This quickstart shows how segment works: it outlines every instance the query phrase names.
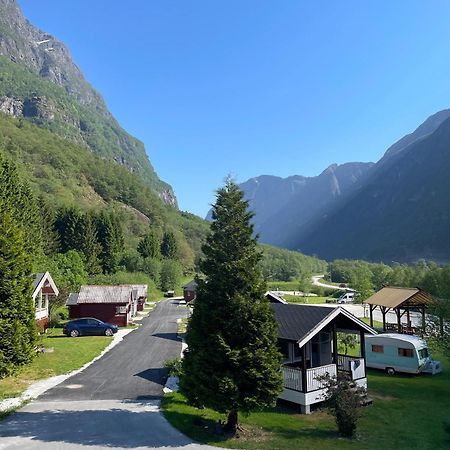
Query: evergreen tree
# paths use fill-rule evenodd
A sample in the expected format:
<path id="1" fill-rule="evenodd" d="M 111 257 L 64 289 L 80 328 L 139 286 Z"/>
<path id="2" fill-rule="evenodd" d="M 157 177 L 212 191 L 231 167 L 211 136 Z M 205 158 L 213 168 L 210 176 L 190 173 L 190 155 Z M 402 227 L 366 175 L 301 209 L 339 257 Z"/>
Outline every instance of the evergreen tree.
<path id="1" fill-rule="evenodd" d="M 243 200 L 243 194 L 234 182 L 228 180 L 224 187 L 218 191 L 216 204 L 213 208 L 211 232 L 203 249 L 205 256 L 200 265 L 205 278 L 198 280 L 196 304 L 188 327 L 186 339 L 188 346 L 183 363 L 184 374 L 181 380 L 181 387 L 190 402 L 212 408 L 218 412 L 229 414 L 225 430 L 235 432 L 238 424 L 238 410 L 247 413 L 273 404 L 282 388 L 281 356 L 277 349 L 278 328 L 268 300 L 264 296 L 266 286 L 262 279 L 258 264 L 262 256 L 253 237 L 253 227 L 250 222 L 252 214 L 247 211 L 248 203 Z"/>
<path id="2" fill-rule="evenodd" d="M 119 225 L 111 220 L 111 215 L 103 211 L 96 219 L 96 225 L 98 240 L 101 246 L 100 257 L 100 262 L 104 273 L 113 273 L 117 271 L 119 252 L 122 248 L 121 247 Z"/>
<path id="3" fill-rule="evenodd" d="M 11 174 L 0 155 L 0 376 L 12 373 L 16 366 L 25 364 L 32 359 L 37 335 L 34 306 L 31 294 L 31 282 L 32 260 L 31 255 L 26 251 L 29 247 L 26 243 L 27 230 L 20 220 L 16 202 L 20 195 L 21 184 L 18 178 L 12 180 L 8 178 Z"/>
<path id="4" fill-rule="evenodd" d="M 158 258 L 161 256 L 160 249 L 160 244 L 159 240 L 157 236 L 153 231 L 149 231 L 140 241 L 138 245 L 137 249 L 143 258 Z"/>
<path id="5" fill-rule="evenodd" d="M 52 209 L 48 203 L 42 196 L 38 199 L 38 203 L 41 222 L 42 236 L 42 244 L 44 253 L 48 256 L 52 256 L 59 252 L 59 236 L 56 230 L 56 226 L 55 221 L 56 221 L 55 210 Z"/>
<path id="6" fill-rule="evenodd" d="M 161 254 L 165 257 L 171 259 L 178 259 L 178 244 L 175 235 L 172 231 L 166 231 L 163 236 L 161 247 Z"/>
<path id="7" fill-rule="evenodd" d="M 92 275 L 101 273 L 102 269 L 99 258 L 102 248 L 97 237 L 97 230 L 92 215 L 88 213 L 83 215 L 82 222 L 82 244 L 80 249 L 84 256 L 86 269 L 88 273 Z"/>
<path id="8" fill-rule="evenodd" d="M 65 253 L 70 250 L 81 250 L 83 238 L 82 225 L 83 225 L 82 214 L 77 208 L 73 207 L 59 209 L 55 223 L 56 229 L 58 233 L 60 241 L 60 247 L 62 252 Z"/>

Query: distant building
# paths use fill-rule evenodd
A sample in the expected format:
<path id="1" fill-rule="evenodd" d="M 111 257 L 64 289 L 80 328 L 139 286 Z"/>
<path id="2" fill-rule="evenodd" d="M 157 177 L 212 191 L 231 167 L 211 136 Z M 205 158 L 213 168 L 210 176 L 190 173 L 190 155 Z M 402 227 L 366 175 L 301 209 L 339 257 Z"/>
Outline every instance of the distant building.
<path id="1" fill-rule="evenodd" d="M 82 286 L 78 294 L 70 294 L 66 304 L 69 308 L 69 318 L 74 319 L 84 317 L 91 317 L 120 326 L 127 326 L 129 322 L 137 313 L 139 306 L 139 302 L 145 302 L 147 291 L 147 285 L 125 285 L 107 286 L 89 285 L 87 286 Z"/>
<path id="2" fill-rule="evenodd" d="M 196 281 L 192 280 L 187 284 L 183 287 L 183 294 L 184 300 L 188 303 L 194 301 L 196 297 L 197 289 L 198 285 Z"/>
<path id="3" fill-rule="evenodd" d="M 35 316 L 38 328 L 40 332 L 44 332 L 48 328 L 49 318 L 49 299 L 59 296 L 59 291 L 52 278 L 49 272 L 38 273 L 33 283 L 32 297 L 35 305 Z"/>

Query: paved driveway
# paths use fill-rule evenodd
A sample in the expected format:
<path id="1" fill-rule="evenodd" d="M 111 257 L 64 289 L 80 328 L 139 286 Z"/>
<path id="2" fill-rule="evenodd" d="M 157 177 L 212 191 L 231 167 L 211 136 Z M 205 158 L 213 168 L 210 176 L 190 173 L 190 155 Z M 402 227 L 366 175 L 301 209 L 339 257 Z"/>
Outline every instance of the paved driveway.
<path id="1" fill-rule="evenodd" d="M 0 423 L 0 449 L 35 450 L 60 450 L 99 449 L 160 448 L 204 449 L 209 447 L 195 444 L 168 424 L 159 411 L 159 403 L 167 374 L 163 366 L 164 361 L 180 355 L 181 343 L 176 336 L 178 318 L 186 316 L 187 310 L 177 306 L 177 301 L 166 300 L 159 303 L 149 318 L 144 319 L 140 328 L 125 337 L 124 341 L 81 373 L 70 378 Z"/>

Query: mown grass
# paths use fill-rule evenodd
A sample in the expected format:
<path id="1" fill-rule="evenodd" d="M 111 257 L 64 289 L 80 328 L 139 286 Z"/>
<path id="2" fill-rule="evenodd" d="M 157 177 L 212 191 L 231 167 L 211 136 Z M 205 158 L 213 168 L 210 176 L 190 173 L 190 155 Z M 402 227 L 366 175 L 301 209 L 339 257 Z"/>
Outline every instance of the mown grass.
<path id="1" fill-rule="evenodd" d="M 229 448 L 285 450 L 294 449 L 396 449 L 429 450 L 449 448 L 450 442 L 450 369 L 438 375 L 405 376 L 399 375 L 389 377 L 380 371 L 368 371 L 369 394 L 374 400 L 373 405 L 363 408 L 355 439 L 349 440 L 338 436 L 333 418 L 326 411 L 319 411 L 307 416 L 298 414 L 298 409 L 284 404 L 245 417 L 241 415 L 240 420 L 245 431 L 235 438 L 229 439 L 214 433 L 217 421 L 226 417 L 208 409 L 198 409 L 188 405 L 184 397 L 178 393 L 173 393 L 164 397 L 162 405 L 165 417 L 177 428 L 196 441 Z M 437 354 L 445 368 L 449 368 L 450 360 Z"/>
<path id="2" fill-rule="evenodd" d="M 46 348 L 53 348 L 53 352 L 49 353 L 39 353 L 29 365 L 23 367 L 16 375 L 4 378 L 0 380 L 0 400 L 7 398 L 20 396 L 32 383 L 39 380 L 66 373 L 79 368 L 99 354 L 111 342 L 112 338 L 103 336 L 88 336 L 76 338 L 71 338 L 67 337 L 62 334 L 62 329 L 56 328 L 49 330 L 49 333 L 42 338 L 42 344 Z"/>
<path id="3" fill-rule="evenodd" d="M 286 301 L 290 303 L 307 304 L 323 304 L 329 302 L 336 303 L 336 299 L 332 297 L 309 296 L 299 296 L 287 295 L 283 295 L 283 297 Z"/>

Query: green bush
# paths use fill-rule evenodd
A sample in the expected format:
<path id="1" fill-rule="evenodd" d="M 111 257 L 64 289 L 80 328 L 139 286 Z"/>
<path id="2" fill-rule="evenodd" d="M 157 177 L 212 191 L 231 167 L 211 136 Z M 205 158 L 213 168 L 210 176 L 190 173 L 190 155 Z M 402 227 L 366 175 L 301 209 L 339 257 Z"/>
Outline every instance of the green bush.
<path id="1" fill-rule="evenodd" d="M 63 323 L 69 319 L 69 312 L 67 307 L 66 306 L 62 306 L 55 309 L 50 312 L 49 321 L 49 326 L 52 327 L 61 327 Z"/>
<path id="2" fill-rule="evenodd" d="M 178 377 L 182 376 L 182 359 L 179 357 L 174 359 L 168 360 L 164 362 L 164 367 L 168 369 L 169 373 L 169 375 Z"/>

